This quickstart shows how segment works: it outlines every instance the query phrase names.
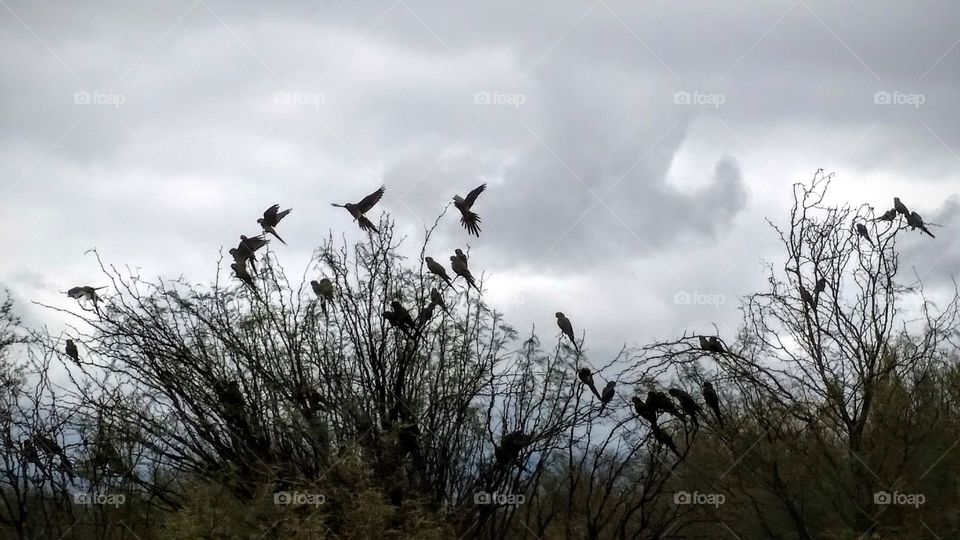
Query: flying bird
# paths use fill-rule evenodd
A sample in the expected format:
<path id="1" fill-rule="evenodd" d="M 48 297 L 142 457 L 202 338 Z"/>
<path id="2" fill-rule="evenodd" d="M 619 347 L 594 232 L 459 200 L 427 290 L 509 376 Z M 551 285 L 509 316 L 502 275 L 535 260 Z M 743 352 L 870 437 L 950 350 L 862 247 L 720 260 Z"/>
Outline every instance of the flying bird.
<path id="1" fill-rule="evenodd" d="M 613 381 L 608 381 L 603 390 L 600 397 L 601 402 L 601 406 L 600 411 L 602 412 L 608 403 L 614 399 L 615 395 L 615 389 L 616 383 Z"/>
<path id="2" fill-rule="evenodd" d="M 460 223 L 469 233 L 479 237 L 480 228 L 479 224 L 481 221 L 480 217 L 474 212 L 471 209 L 477 198 L 486 189 L 486 184 L 483 184 L 469 192 L 465 199 L 457 194 L 453 199 L 455 207 L 461 212 L 461 218 Z"/>
<path id="3" fill-rule="evenodd" d="M 331 203 L 334 207 L 345 208 L 358 223 L 362 231 L 371 231 L 379 234 L 379 231 L 365 215 L 370 210 L 381 200 L 386 188 L 382 186 L 377 190 L 364 198 L 356 204 L 352 203 L 341 204 Z"/>
<path id="4" fill-rule="evenodd" d="M 679 388 L 672 388 L 668 391 L 671 396 L 677 399 L 680 404 L 682 411 L 693 420 L 694 425 L 698 424 L 697 416 L 702 410 L 702 408 L 690 394 Z"/>
<path id="5" fill-rule="evenodd" d="M 84 298 L 91 301 L 96 309 L 97 308 L 99 297 L 97 290 L 103 289 L 107 287 L 78 286 L 70 288 L 67 292 L 67 295 L 71 298 L 79 300 L 79 299 Z"/>
<path id="6" fill-rule="evenodd" d="M 893 208 L 888 210 L 883 214 L 872 221 L 885 221 L 892 222 L 896 217 L 899 211 L 895 208 Z"/>
<path id="7" fill-rule="evenodd" d="M 898 197 L 894 197 L 894 210 L 899 213 L 905 216 L 909 216 L 910 212 L 906 206 L 901 201 Z"/>
<path id="8" fill-rule="evenodd" d="M 240 235 L 240 242 L 237 247 L 229 251 L 237 265 L 245 267 L 248 260 L 252 270 L 256 273 L 256 265 L 255 267 L 256 257 L 255 252 L 267 245 L 270 242 L 261 235 L 250 238 Z"/>
<path id="9" fill-rule="evenodd" d="M 591 369 L 586 367 L 578 369 L 578 376 L 581 381 L 582 382 L 589 387 L 592 392 L 597 398 L 601 398 L 601 394 L 597 391 L 593 377 Z"/>
<path id="10" fill-rule="evenodd" d="M 256 290 L 256 287 L 252 277 L 248 271 L 245 266 L 240 265 L 236 263 L 230 264 L 235 274 L 235 276 L 252 289 Z"/>
<path id="11" fill-rule="evenodd" d="M 652 427 L 657 425 L 657 412 L 650 407 L 638 396 L 632 397 L 632 402 L 637 415 L 646 420 Z"/>
<path id="12" fill-rule="evenodd" d="M 79 366 L 80 362 L 78 349 L 75 343 L 72 339 L 67 339 L 65 346 L 65 351 L 68 356 Z"/>
<path id="13" fill-rule="evenodd" d="M 286 245 L 286 243 L 278 234 L 275 230 L 275 228 L 284 217 L 290 213 L 293 209 L 288 209 L 281 212 L 279 210 L 279 204 L 275 204 L 264 212 L 262 218 L 257 219 L 257 223 L 261 225 L 264 233 L 269 233 L 276 237 L 280 242 Z"/>
<path id="14" fill-rule="evenodd" d="M 656 413 L 666 412 L 678 418 L 682 419 L 684 418 L 682 414 L 676 407 L 672 400 L 664 393 L 652 390 L 648 392 L 647 397 L 646 405 Z"/>
<path id="15" fill-rule="evenodd" d="M 449 313 L 443 297 L 441 293 L 435 288 L 432 288 L 430 294 L 431 303 L 441 307 L 443 311 Z"/>
<path id="16" fill-rule="evenodd" d="M 870 245 L 873 246 L 873 242 L 865 225 L 861 223 L 857 223 L 855 226 L 856 231 L 859 236 L 867 240 Z"/>
<path id="17" fill-rule="evenodd" d="M 723 428 L 723 420 L 720 411 L 720 403 L 718 395 L 712 384 L 708 381 L 704 381 L 702 392 L 706 403 L 713 411 L 717 418 L 720 427 Z"/>
<path id="18" fill-rule="evenodd" d="M 571 321 L 561 312 L 556 312 L 557 325 L 561 330 L 564 335 L 568 337 L 573 344 L 578 354 L 580 351 L 579 345 L 576 340 Z"/>
<path id="19" fill-rule="evenodd" d="M 907 221 L 910 226 L 914 229 L 919 228 L 924 232 L 933 238 L 935 237 L 926 227 L 922 218 L 916 211 L 910 213 L 907 217 Z"/>
<path id="20" fill-rule="evenodd" d="M 445 269 L 441 264 L 437 262 L 431 257 L 425 257 L 425 262 L 426 260 L 428 270 L 433 274 L 443 279 L 448 286 L 453 287 L 452 281 L 450 279 Z"/>
<path id="21" fill-rule="evenodd" d="M 451 266 L 455 274 L 461 277 L 464 277 L 468 284 L 468 286 L 473 286 L 479 293 L 480 290 L 476 283 L 475 279 L 467 266 L 459 257 L 455 255 L 450 257 L 451 262 Z"/>

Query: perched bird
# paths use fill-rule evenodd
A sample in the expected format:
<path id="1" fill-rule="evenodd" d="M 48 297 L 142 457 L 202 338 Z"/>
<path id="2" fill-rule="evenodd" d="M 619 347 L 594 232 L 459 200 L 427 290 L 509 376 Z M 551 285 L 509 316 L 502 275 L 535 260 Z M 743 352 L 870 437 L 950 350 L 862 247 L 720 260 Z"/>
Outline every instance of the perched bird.
<path id="1" fill-rule="evenodd" d="M 252 289 L 256 290 L 256 287 L 252 277 L 248 271 L 245 266 L 239 265 L 236 262 L 230 265 L 235 274 L 235 276 Z"/>
<path id="2" fill-rule="evenodd" d="M 455 254 L 458 259 L 462 262 L 465 267 L 468 267 L 468 258 L 460 248 L 456 248 L 455 250 Z"/>
<path id="3" fill-rule="evenodd" d="M 65 351 L 66 353 L 79 367 L 80 363 L 78 349 L 75 343 L 71 338 L 66 340 Z"/>
<path id="4" fill-rule="evenodd" d="M 648 392 L 647 397 L 646 405 L 657 414 L 661 412 L 666 412 L 678 418 L 683 419 L 684 417 L 680 411 L 676 407 L 671 399 L 665 394 L 658 391 L 652 390 Z"/>
<path id="5" fill-rule="evenodd" d="M 467 281 L 468 285 L 474 287 L 479 293 L 480 290 L 476 283 L 475 279 L 467 266 L 459 257 L 455 255 L 450 257 L 451 262 L 451 266 L 455 274 L 463 278 Z"/>
<path id="6" fill-rule="evenodd" d="M 382 313 L 383 318 L 387 320 L 391 325 L 393 327 L 401 331 L 406 337 L 412 337 L 405 323 L 401 321 L 401 317 L 397 313 L 388 310 Z"/>
<path id="7" fill-rule="evenodd" d="M 601 402 L 601 406 L 600 411 L 602 412 L 608 403 L 614 399 L 615 395 L 615 389 L 616 383 L 613 381 L 608 381 L 603 390 L 600 397 Z"/>
<path id="8" fill-rule="evenodd" d="M 709 342 L 706 337 L 701 335 L 702 336 L 698 336 L 699 340 L 699 345 L 701 349 L 707 351 L 711 351 Z"/>
<path id="9" fill-rule="evenodd" d="M 505 435 L 501 439 L 500 443 L 495 449 L 495 457 L 498 464 L 503 465 L 509 464 L 517 459 L 521 451 L 535 440 L 533 435 L 524 434 L 520 429 Z"/>
<path id="10" fill-rule="evenodd" d="M 657 420 L 657 414 L 655 410 L 650 407 L 638 396 L 634 396 L 632 400 L 634 408 L 638 416 L 648 421 L 651 426 L 656 426 Z"/>
<path id="11" fill-rule="evenodd" d="M 352 203 L 341 204 L 331 203 L 334 207 L 345 208 L 358 223 L 362 231 L 371 231 L 379 234 L 378 230 L 368 218 L 366 218 L 365 213 L 372 209 L 381 199 L 385 191 L 385 187 L 380 187 L 379 189 L 364 198 L 356 204 Z"/>
<path id="12" fill-rule="evenodd" d="M 870 245 L 873 246 L 872 238 L 871 240 L 868 230 L 865 225 L 861 223 L 857 223 L 855 226 L 856 231 L 859 236 L 867 240 Z"/>
<path id="13" fill-rule="evenodd" d="M 585 367 L 578 369 L 578 376 L 582 383 L 589 387 L 592 392 L 598 399 L 602 399 L 601 394 L 597 391 L 593 377 L 592 372 L 590 368 Z"/>
<path id="14" fill-rule="evenodd" d="M 872 221 L 885 221 L 892 222 L 896 217 L 899 211 L 895 208 L 893 208 L 888 210 L 878 217 Z"/>
<path id="15" fill-rule="evenodd" d="M 721 428 L 723 427 L 723 421 L 720 410 L 720 404 L 718 395 L 712 384 L 708 381 L 704 381 L 702 392 L 706 403 L 713 411 Z"/>
<path id="16" fill-rule="evenodd" d="M 39 433 L 33 436 L 34 445 L 48 456 L 48 460 L 54 456 L 58 457 L 61 463 L 61 467 L 68 475 L 72 480 L 73 476 L 73 468 L 68 456 L 62 447 L 51 436 Z"/>
<path id="17" fill-rule="evenodd" d="M 799 293 L 802 301 L 813 308 L 816 308 L 817 302 L 815 298 L 810 293 L 806 288 L 801 285 L 799 287 Z"/>
<path id="18" fill-rule="evenodd" d="M 913 230 L 914 229 L 918 228 L 933 238 L 935 237 L 926 227 L 922 218 L 916 211 L 910 213 L 907 217 L 907 221 Z"/>
<path id="19" fill-rule="evenodd" d="M 428 323 L 432 319 L 434 311 L 435 304 L 431 302 L 428 302 L 425 307 L 420 310 L 417 317 L 416 325 L 418 328 L 422 327 Z"/>
<path id="20" fill-rule="evenodd" d="M 666 446 L 678 457 L 682 457 L 671 436 L 664 430 L 657 426 L 652 426 L 652 430 L 654 437 L 659 444 Z"/>
<path id="21" fill-rule="evenodd" d="M 78 299 L 84 298 L 91 301 L 96 309 L 99 298 L 97 290 L 106 288 L 106 287 L 76 286 L 71 288 L 67 291 L 67 295 L 71 298 Z"/>
<path id="22" fill-rule="evenodd" d="M 319 298 L 321 307 L 324 314 L 326 317 L 328 311 L 327 304 L 333 300 L 334 294 L 334 287 L 329 278 L 323 278 L 319 281 L 313 280 L 310 283 L 312 289 L 315 295 Z"/>
<path id="23" fill-rule="evenodd" d="M 909 216 L 910 212 L 906 206 L 901 201 L 898 197 L 894 197 L 894 210 L 899 213 L 905 216 Z"/>
<path id="24" fill-rule="evenodd" d="M 814 294 L 817 295 L 825 290 L 826 285 L 828 281 L 824 278 L 819 278 L 816 283 L 815 288 Z"/>
<path id="25" fill-rule="evenodd" d="M 279 204 L 274 204 L 263 213 L 263 217 L 258 219 L 257 223 L 261 225 L 264 233 L 269 233 L 276 237 L 280 242 L 286 245 L 286 243 L 278 234 L 275 230 L 275 228 L 284 217 L 290 213 L 293 209 L 288 209 L 281 212 L 279 210 Z"/>
<path id="26" fill-rule="evenodd" d="M 717 336 L 710 336 L 708 339 L 708 345 L 711 351 L 718 353 L 723 354 L 727 352 L 723 345 Z"/>
<path id="27" fill-rule="evenodd" d="M 240 235 L 240 242 L 236 248 L 229 251 L 233 257 L 236 264 L 240 266 L 245 266 L 248 260 L 252 269 L 256 273 L 256 265 L 255 267 L 256 257 L 255 252 L 267 245 L 270 242 L 261 235 L 250 238 Z"/>
<path id="28" fill-rule="evenodd" d="M 432 288 L 430 294 L 430 299 L 432 304 L 439 306 L 444 310 L 442 311 L 449 313 L 443 297 L 441 293 L 435 288 Z"/>
<path id="29" fill-rule="evenodd" d="M 461 213 L 461 218 L 460 223 L 469 233 L 479 237 L 480 230 L 479 225 L 481 221 L 480 217 L 474 212 L 471 209 L 477 198 L 486 189 L 486 184 L 483 184 L 469 192 L 465 199 L 457 195 L 454 198 L 454 205 Z"/>
<path id="30" fill-rule="evenodd" d="M 672 388 L 667 392 L 679 401 L 682 411 L 693 420 L 694 425 L 698 424 L 697 416 L 702 410 L 702 408 L 690 394 L 679 388 Z"/>
<path id="31" fill-rule="evenodd" d="M 573 344 L 578 354 L 580 351 L 579 345 L 576 340 L 571 321 L 561 312 L 556 312 L 557 325 L 561 330 L 564 335 L 568 337 Z"/>
<path id="32" fill-rule="evenodd" d="M 409 312 L 399 301 L 395 300 L 391 302 L 391 307 L 397 318 L 398 322 L 410 329 L 414 329 L 417 325 Z"/>
<path id="33" fill-rule="evenodd" d="M 433 274 L 441 278 L 448 286 L 453 287 L 452 281 L 450 279 L 445 269 L 441 264 L 437 262 L 431 257 L 425 257 L 425 262 L 426 260 L 428 270 Z"/>

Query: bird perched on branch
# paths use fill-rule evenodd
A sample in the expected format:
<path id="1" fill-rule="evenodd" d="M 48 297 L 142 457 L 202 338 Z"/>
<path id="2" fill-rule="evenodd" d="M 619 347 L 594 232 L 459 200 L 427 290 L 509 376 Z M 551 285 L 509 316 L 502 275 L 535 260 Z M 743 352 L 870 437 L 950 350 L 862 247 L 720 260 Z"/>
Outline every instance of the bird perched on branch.
<path id="1" fill-rule="evenodd" d="M 444 312 L 449 313 L 443 297 L 441 293 L 435 288 L 431 288 L 430 297 L 431 303 L 442 308 Z"/>
<path id="2" fill-rule="evenodd" d="M 33 436 L 34 446 L 45 453 L 51 461 L 53 456 L 59 458 L 61 467 L 72 480 L 74 475 L 71 462 L 67 454 L 57 441 L 45 434 L 39 433 Z"/>
<path id="3" fill-rule="evenodd" d="M 370 210 L 381 200 L 386 188 L 382 186 L 377 190 L 364 198 L 356 204 L 352 203 L 341 204 L 331 203 L 334 207 L 345 208 L 358 223 L 362 231 L 371 231 L 379 234 L 379 231 L 365 215 Z"/>
<path id="4" fill-rule="evenodd" d="M 608 381 L 600 395 L 601 404 L 600 413 L 604 410 L 607 404 L 611 402 L 615 396 L 615 389 L 616 383 L 613 381 Z"/>
<path id="5" fill-rule="evenodd" d="M 450 257 L 452 269 L 456 275 L 462 277 L 467 281 L 468 285 L 474 287 L 479 293 L 480 290 L 476 283 L 475 279 L 472 275 L 465 262 L 456 255 Z"/>
<path id="6" fill-rule="evenodd" d="M 248 260 L 252 270 L 256 273 L 256 257 L 255 252 L 267 245 L 269 241 L 260 235 L 251 238 L 241 235 L 240 242 L 236 248 L 232 248 L 229 252 L 237 265 L 245 267 Z"/>
<path id="7" fill-rule="evenodd" d="M 572 343 L 579 354 L 580 351 L 579 345 L 576 340 L 571 321 L 561 312 L 557 312 L 555 314 L 558 326 L 562 332 Z"/>
<path id="8" fill-rule="evenodd" d="M 578 376 L 582 383 L 588 386 L 594 395 L 599 399 L 601 399 L 601 394 L 597 391 L 591 369 L 587 367 L 583 367 L 578 370 Z"/>
<path id="9" fill-rule="evenodd" d="M 434 311 L 435 305 L 433 302 L 428 302 L 420 311 L 417 316 L 416 325 L 417 328 L 420 328 L 424 326 L 432 319 Z"/>
<path id="10" fill-rule="evenodd" d="M 874 219 L 873 221 L 884 221 L 891 222 L 897 217 L 898 211 L 896 208 L 892 208 L 883 213 L 882 215 Z"/>
<path id="11" fill-rule="evenodd" d="M 865 225 L 861 223 L 857 223 L 855 226 L 856 231 L 858 235 L 868 241 L 868 242 L 873 247 L 873 242 Z"/>
<path id="12" fill-rule="evenodd" d="M 672 388 L 667 392 L 679 401 L 682 411 L 692 419 L 694 425 L 698 425 L 697 415 L 702 411 L 702 408 L 690 394 L 679 388 Z"/>
<path id="13" fill-rule="evenodd" d="M 251 289 L 256 290 L 256 287 L 252 277 L 244 265 L 240 265 L 236 263 L 230 264 L 234 272 L 236 277 L 241 280 L 244 284 L 251 288 Z"/>
<path id="14" fill-rule="evenodd" d="M 327 304 L 333 301 L 334 293 L 334 287 L 330 279 L 325 277 L 318 281 L 314 280 L 310 282 L 311 288 L 320 301 L 321 309 L 325 317 L 328 312 Z"/>
<path id="15" fill-rule="evenodd" d="M 415 328 L 415 322 L 407 309 L 398 301 L 396 300 L 391 302 L 391 308 L 396 315 L 399 322 L 408 328 L 411 329 Z"/>
<path id="16" fill-rule="evenodd" d="M 713 411 L 721 428 L 723 428 L 723 421 L 720 409 L 720 403 L 718 395 L 712 384 L 708 380 L 703 383 L 702 393 L 706 403 Z"/>
<path id="17" fill-rule="evenodd" d="M 468 258 L 466 254 L 459 248 L 455 248 L 455 254 L 458 259 L 463 263 L 463 265 L 468 267 Z"/>
<path id="18" fill-rule="evenodd" d="M 655 440 L 660 444 L 668 447 L 677 457 L 681 457 L 681 455 L 671 436 L 661 428 L 655 425 L 651 427 Z"/>
<path id="19" fill-rule="evenodd" d="M 657 425 L 657 412 L 646 403 L 638 396 L 632 397 L 632 402 L 637 415 L 646 420 L 652 427 Z"/>
<path id="20" fill-rule="evenodd" d="M 811 293 L 804 287 L 801 284 L 799 287 L 799 293 L 802 301 L 813 308 L 816 308 L 817 301 Z"/>
<path id="21" fill-rule="evenodd" d="M 918 228 L 933 238 L 935 237 L 926 227 L 922 218 L 917 212 L 913 211 L 907 217 L 907 223 L 914 229 Z"/>
<path id="22" fill-rule="evenodd" d="M 288 209 L 281 212 L 279 210 L 279 204 L 275 204 L 264 212 L 262 218 L 257 219 L 257 223 L 261 225 L 264 233 L 269 233 L 276 237 L 280 242 L 286 245 L 286 243 L 278 234 L 275 230 L 280 221 L 292 211 L 292 209 Z"/>
<path id="23" fill-rule="evenodd" d="M 672 400 L 665 394 L 658 391 L 652 390 L 647 393 L 646 405 L 656 413 L 665 412 L 677 418 L 684 419 L 683 415 L 676 407 Z"/>
<path id="24" fill-rule="evenodd" d="M 72 339 L 67 339 L 65 346 L 65 351 L 68 356 L 80 367 L 80 363 L 78 349 L 75 343 Z"/>
<path id="25" fill-rule="evenodd" d="M 426 264 L 429 271 L 433 274 L 441 278 L 448 286 L 453 287 L 452 282 L 447 273 L 445 269 L 441 264 L 437 262 L 431 257 L 425 257 Z"/>
<path id="26" fill-rule="evenodd" d="M 826 278 L 819 278 L 816 283 L 815 288 L 814 295 L 818 295 L 825 290 L 827 282 Z"/>
<path id="27" fill-rule="evenodd" d="M 717 337 L 711 336 L 708 338 L 704 336 L 699 336 L 699 344 L 701 349 L 709 352 L 722 353 L 726 352 L 722 344 Z"/>
<path id="28" fill-rule="evenodd" d="M 500 444 L 495 447 L 495 457 L 498 465 L 503 465 L 508 464 L 516 460 L 523 449 L 536 439 L 533 435 L 524 434 L 522 430 L 518 430 L 505 435 L 501 439 Z"/>
<path id="29" fill-rule="evenodd" d="M 894 197 L 894 210 L 899 213 L 905 216 L 909 216 L 910 212 L 904 203 L 903 204 L 898 197 Z"/>
<path id="30" fill-rule="evenodd" d="M 460 224 L 467 230 L 469 234 L 479 237 L 480 228 L 479 224 L 481 221 L 480 217 L 474 212 L 471 209 L 477 198 L 486 189 L 486 184 L 483 184 L 469 192 L 465 199 L 457 194 L 453 199 L 455 207 L 460 211 L 461 215 Z"/>
<path id="31" fill-rule="evenodd" d="M 99 297 L 97 290 L 103 289 L 107 287 L 78 286 L 70 288 L 67 292 L 67 295 L 71 298 L 78 300 L 82 298 L 86 299 L 92 302 L 95 308 L 97 308 Z"/>

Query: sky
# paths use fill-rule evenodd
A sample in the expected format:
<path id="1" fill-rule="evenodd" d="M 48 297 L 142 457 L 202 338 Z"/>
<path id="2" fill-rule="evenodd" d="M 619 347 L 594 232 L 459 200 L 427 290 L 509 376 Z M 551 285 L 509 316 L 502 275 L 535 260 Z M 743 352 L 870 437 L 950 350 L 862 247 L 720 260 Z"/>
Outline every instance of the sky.
<path id="1" fill-rule="evenodd" d="M 738 297 L 765 287 L 764 263 L 783 260 L 768 219 L 784 223 L 794 181 L 808 181 L 818 169 L 836 173 L 830 201 L 887 209 L 896 194 L 934 226 L 935 240 L 914 233 L 899 242 L 902 268 L 934 289 L 948 287 L 960 264 L 960 102 L 960 3 L 785 1 L 647 2 L 461 1 L 224 2 L 207 0 L 51 4 L 0 0 L 0 243 L 0 285 L 10 288 L 28 322 L 60 323 L 30 301 L 63 304 L 70 285 L 102 283 L 92 247 L 109 263 L 139 268 L 143 274 L 210 282 L 221 250 L 259 231 L 255 219 L 274 202 L 294 209 L 279 228 L 289 245 L 270 245 L 292 275 L 300 276 L 312 251 L 329 232 L 362 238 L 347 213 L 328 203 L 355 201 L 384 184 L 388 192 L 375 210 L 388 212 L 416 250 L 424 230 L 456 195 L 488 183 L 475 208 L 483 220 L 480 238 L 467 237 L 451 207 L 442 221 L 429 254 L 445 263 L 455 247 L 471 248 L 471 270 L 485 274 L 486 298 L 521 331 L 536 326 L 546 339 L 557 333 L 553 312 L 564 311 L 598 356 L 688 331 L 734 333 L 740 321 Z"/>

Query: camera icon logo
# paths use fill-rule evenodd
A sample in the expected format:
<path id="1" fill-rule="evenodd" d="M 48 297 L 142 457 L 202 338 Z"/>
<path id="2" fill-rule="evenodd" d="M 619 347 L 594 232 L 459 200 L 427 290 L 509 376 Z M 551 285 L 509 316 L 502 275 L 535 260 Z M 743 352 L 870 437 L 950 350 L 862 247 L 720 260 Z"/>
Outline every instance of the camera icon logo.
<path id="1" fill-rule="evenodd" d="M 679 291 L 675 293 L 673 299 L 675 304 L 682 305 L 687 305 L 691 304 L 693 299 L 693 295 L 686 291 Z"/>
<path id="2" fill-rule="evenodd" d="M 881 505 L 889 505 L 891 502 L 891 496 L 889 492 L 884 491 L 874 492 L 874 504 Z"/>
<path id="3" fill-rule="evenodd" d="M 692 103 L 692 97 L 690 92 L 686 91 L 679 91 L 674 93 L 673 100 L 675 104 L 682 105 L 688 105 Z"/>
<path id="4" fill-rule="evenodd" d="M 474 94 L 474 103 L 478 105 L 487 105 L 492 103 L 492 97 L 489 91 L 479 91 Z"/>
<path id="5" fill-rule="evenodd" d="M 684 505 L 691 504 L 692 500 L 691 493 L 684 491 L 680 491 L 675 493 L 674 492 L 673 501 L 675 505 Z"/>
<path id="6" fill-rule="evenodd" d="M 890 92 L 884 91 L 879 91 L 874 94 L 874 103 L 880 105 L 887 105 L 892 103 L 892 96 Z"/>
<path id="7" fill-rule="evenodd" d="M 86 105 L 91 103 L 91 94 L 85 91 L 75 92 L 73 97 L 74 103 L 80 105 Z"/>
<path id="8" fill-rule="evenodd" d="M 275 505 L 290 505 L 292 498 L 290 493 L 285 491 L 284 491 L 274 493 L 274 497 L 273 497 Z"/>

